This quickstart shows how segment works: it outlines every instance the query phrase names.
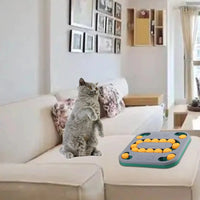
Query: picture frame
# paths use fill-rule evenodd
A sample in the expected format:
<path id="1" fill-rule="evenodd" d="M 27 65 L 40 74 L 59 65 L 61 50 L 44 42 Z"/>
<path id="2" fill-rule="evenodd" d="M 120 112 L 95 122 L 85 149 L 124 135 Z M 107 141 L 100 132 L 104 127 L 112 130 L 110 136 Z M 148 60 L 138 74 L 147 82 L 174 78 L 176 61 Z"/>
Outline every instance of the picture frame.
<path id="1" fill-rule="evenodd" d="M 114 39 L 112 37 L 97 35 L 97 52 L 100 53 L 113 53 L 114 47 Z"/>
<path id="2" fill-rule="evenodd" d="M 95 11 L 95 0 L 69 0 L 70 4 L 69 9 L 70 7 L 70 11 L 69 24 L 73 26 L 90 29 L 94 29 L 95 14 L 94 9 Z"/>
<path id="3" fill-rule="evenodd" d="M 120 3 L 116 2 L 115 3 L 114 16 L 116 18 L 121 19 L 122 9 L 122 5 Z"/>
<path id="4" fill-rule="evenodd" d="M 69 51 L 71 52 L 82 53 L 83 51 L 83 37 L 84 33 L 81 31 L 71 30 L 70 33 L 70 40 Z"/>
<path id="5" fill-rule="evenodd" d="M 106 19 L 106 33 L 112 35 L 114 34 L 114 20 L 112 18 L 108 17 Z"/>
<path id="6" fill-rule="evenodd" d="M 84 52 L 88 53 L 92 53 L 95 52 L 95 35 L 87 33 L 84 33 Z"/>
<path id="7" fill-rule="evenodd" d="M 115 35 L 117 36 L 121 36 L 121 21 L 115 20 Z"/>
<path id="8" fill-rule="evenodd" d="M 113 0 L 95 0 L 97 1 L 96 5 L 97 3 L 97 10 L 106 14 L 113 16 L 113 12 L 114 2 Z"/>
<path id="9" fill-rule="evenodd" d="M 106 16 L 102 14 L 98 13 L 95 15 L 97 16 L 96 19 L 96 31 L 100 32 L 105 33 L 106 29 Z"/>
<path id="10" fill-rule="evenodd" d="M 121 52 L 121 39 L 117 38 L 115 38 L 115 52 L 116 54 L 120 54 Z"/>

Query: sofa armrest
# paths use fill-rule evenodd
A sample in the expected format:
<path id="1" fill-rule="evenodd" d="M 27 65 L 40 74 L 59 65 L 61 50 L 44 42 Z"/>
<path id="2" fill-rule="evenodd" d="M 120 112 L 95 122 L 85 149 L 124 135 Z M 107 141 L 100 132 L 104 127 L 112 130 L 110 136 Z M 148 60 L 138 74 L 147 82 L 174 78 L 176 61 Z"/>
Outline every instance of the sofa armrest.
<path id="1" fill-rule="evenodd" d="M 22 200 L 29 199 L 58 200 L 66 200 L 70 199 L 85 200 L 94 200 L 92 199 L 103 200 L 104 198 L 104 184 L 103 180 L 102 171 L 100 167 L 96 165 L 92 164 L 0 164 L 0 199 L 7 200 L 14 200 L 18 199 Z"/>
<path id="2" fill-rule="evenodd" d="M 126 106 L 143 106 L 147 105 L 151 106 L 154 105 L 159 105 L 163 103 L 163 95 L 161 94 L 159 95 L 128 95 L 123 98 L 124 102 Z"/>

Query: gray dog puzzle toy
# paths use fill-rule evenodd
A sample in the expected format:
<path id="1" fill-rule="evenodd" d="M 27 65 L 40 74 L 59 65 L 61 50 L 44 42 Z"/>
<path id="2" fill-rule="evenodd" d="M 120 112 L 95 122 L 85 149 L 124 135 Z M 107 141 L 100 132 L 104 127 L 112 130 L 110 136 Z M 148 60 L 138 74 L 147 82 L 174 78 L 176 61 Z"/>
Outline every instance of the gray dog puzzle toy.
<path id="1" fill-rule="evenodd" d="M 181 159 L 191 140 L 191 138 L 189 134 L 185 132 L 151 132 L 147 133 L 143 133 L 136 136 L 129 144 L 119 156 L 119 161 L 121 165 L 126 166 L 144 167 L 159 168 L 169 168 L 174 166 L 178 164 Z"/>

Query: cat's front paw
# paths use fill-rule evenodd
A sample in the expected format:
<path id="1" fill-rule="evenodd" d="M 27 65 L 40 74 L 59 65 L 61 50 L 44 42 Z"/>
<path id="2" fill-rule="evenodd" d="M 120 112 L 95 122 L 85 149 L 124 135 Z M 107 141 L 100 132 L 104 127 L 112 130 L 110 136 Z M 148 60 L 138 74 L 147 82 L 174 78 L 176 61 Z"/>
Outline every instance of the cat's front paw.
<path id="1" fill-rule="evenodd" d="M 93 152 L 92 155 L 95 156 L 102 156 L 102 155 L 101 151 L 97 150 Z"/>
<path id="2" fill-rule="evenodd" d="M 104 133 L 103 132 L 99 132 L 99 136 L 102 137 L 104 137 Z"/>
<path id="3" fill-rule="evenodd" d="M 65 155 L 67 159 L 70 159 L 74 157 L 73 153 L 69 152 L 66 152 Z"/>
<path id="4" fill-rule="evenodd" d="M 93 112 L 92 114 L 91 112 L 90 118 L 92 121 L 96 121 L 98 118 L 97 114 Z"/>

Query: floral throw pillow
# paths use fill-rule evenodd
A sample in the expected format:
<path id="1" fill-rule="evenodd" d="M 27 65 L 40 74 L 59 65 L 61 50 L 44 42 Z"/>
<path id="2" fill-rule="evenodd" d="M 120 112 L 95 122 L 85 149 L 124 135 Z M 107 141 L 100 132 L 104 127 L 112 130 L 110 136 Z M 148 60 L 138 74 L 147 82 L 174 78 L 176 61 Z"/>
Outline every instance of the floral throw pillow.
<path id="1" fill-rule="evenodd" d="M 63 101 L 60 101 L 54 105 L 51 111 L 51 112 L 55 127 L 59 135 L 62 136 L 62 133 L 63 135 L 65 129 L 65 125 L 71 113 L 75 103 L 75 99 L 72 99 L 70 98 Z"/>
<path id="2" fill-rule="evenodd" d="M 104 110 L 105 110 L 107 117 L 113 117 L 120 113 L 125 107 L 124 101 L 123 101 L 122 97 L 117 90 L 113 85 L 114 84 L 107 84 L 109 85 L 100 86 L 99 89 L 99 93 L 100 93 L 99 97 L 99 101 Z"/>

